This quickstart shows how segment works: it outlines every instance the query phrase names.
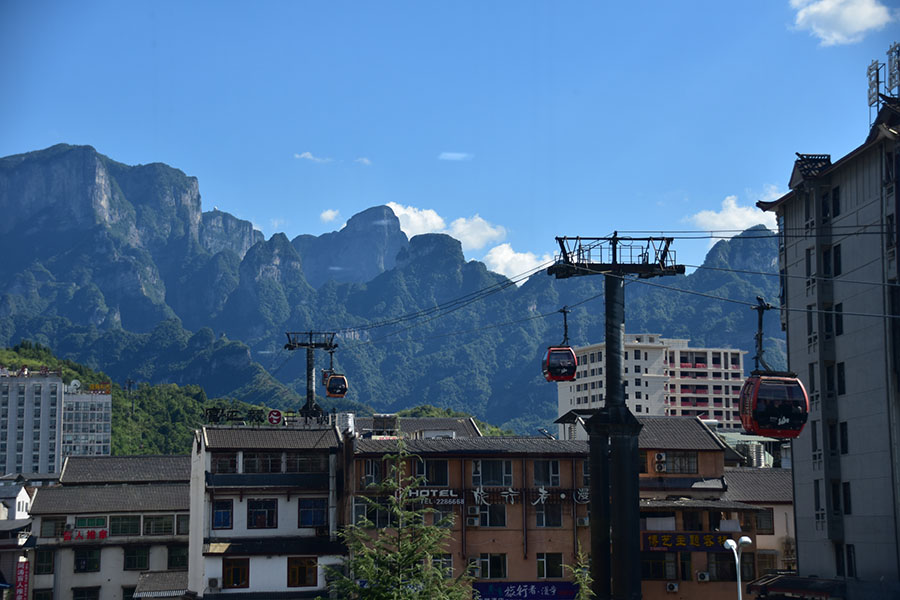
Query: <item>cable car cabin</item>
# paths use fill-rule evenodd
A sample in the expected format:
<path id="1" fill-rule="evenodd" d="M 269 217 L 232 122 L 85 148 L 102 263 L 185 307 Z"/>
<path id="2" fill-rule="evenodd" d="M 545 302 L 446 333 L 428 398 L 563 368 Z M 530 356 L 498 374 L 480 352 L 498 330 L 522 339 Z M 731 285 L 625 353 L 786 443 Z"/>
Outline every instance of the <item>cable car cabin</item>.
<path id="1" fill-rule="evenodd" d="M 326 396 L 333 398 L 342 398 L 346 395 L 348 388 L 347 378 L 341 374 L 333 374 L 328 377 L 326 385 Z"/>
<path id="2" fill-rule="evenodd" d="M 775 438 L 795 438 L 799 436 L 808 418 L 809 404 L 807 392 L 798 378 L 783 373 L 773 374 L 754 372 L 744 383 L 740 396 L 740 414 L 743 427 L 748 433 Z"/>
<path id="3" fill-rule="evenodd" d="M 542 371 L 544 376 L 547 381 L 572 381 L 576 379 L 577 360 L 576 356 L 571 347 L 549 347 L 545 358 L 542 364 Z"/>

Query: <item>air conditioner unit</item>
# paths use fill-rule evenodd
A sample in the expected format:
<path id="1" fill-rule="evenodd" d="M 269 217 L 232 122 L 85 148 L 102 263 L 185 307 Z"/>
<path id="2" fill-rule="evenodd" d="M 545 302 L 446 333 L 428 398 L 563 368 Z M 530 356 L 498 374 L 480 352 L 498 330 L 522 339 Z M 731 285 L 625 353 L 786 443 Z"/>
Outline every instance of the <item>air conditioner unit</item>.
<path id="1" fill-rule="evenodd" d="M 666 592 L 671 593 L 678 592 L 679 588 L 679 584 L 676 582 L 667 582 L 666 585 Z"/>
<path id="2" fill-rule="evenodd" d="M 466 525 L 469 527 L 478 527 L 480 524 L 480 518 L 478 517 L 467 517 L 466 521 Z"/>
<path id="3" fill-rule="evenodd" d="M 219 587 L 219 582 L 218 578 L 209 578 L 208 583 L 208 585 L 209 589 L 213 590 L 217 590 Z"/>
<path id="4" fill-rule="evenodd" d="M 471 516 L 478 516 L 480 511 L 478 506 L 468 506 L 467 509 L 467 514 Z"/>
<path id="5" fill-rule="evenodd" d="M 657 463 L 655 466 L 655 471 L 658 473 L 662 473 L 667 471 L 667 468 L 665 463 Z"/>
<path id="6" fill-rule="evenodd" d="M 665 462 L 666 460 L 666 453 L 664 452 L 659 452 L 655 453 L 655 461 L 658 462 Z"/>
<path id="7" fill-rule="evenodd" d="M 577 520 L 577 526 L 586 527 L 590 525 L 590 521 L 589 517 L 578 517 Z"/>
<path id="8" fill-rule="evenodd" d="M 697 581 L 700 582 L 709 582 L 710 580 L 710 576 L 708 572 L 697 572 Z"/>

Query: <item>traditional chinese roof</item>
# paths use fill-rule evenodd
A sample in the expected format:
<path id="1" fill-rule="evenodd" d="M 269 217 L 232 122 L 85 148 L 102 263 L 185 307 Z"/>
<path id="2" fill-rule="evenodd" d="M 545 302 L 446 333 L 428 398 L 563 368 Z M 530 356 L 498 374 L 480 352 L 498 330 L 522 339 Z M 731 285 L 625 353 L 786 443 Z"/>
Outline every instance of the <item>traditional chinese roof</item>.
<path id="1" fill-rule="evenodd" d="M 726 447 L 716 434 L 711 430 L 697 417 L 662 416 L 637 416 L 638 421 L 644 426 L 640 432 L 639 445 L 640 449 L 651 450 L 686 450 L 709 451 L 724 451 Z"/>
<path id="2" fill-rule="evenodd" d="M 60 473 L 60 483 L 64 485 L 90 485 L 119 483 L 186 482 L 190 481 L 190 455 L 179 456 L 68 456 Z"/>
<path id="3" fill-rule="evenodd" d="M 478 437 L 472 438 L 438 439 L 423 439 L 405 440 L 406 448 L 410 453 L 420 455 L 488 455 L 492 454 L 515 455 L 586 455 L 588 449 L 586 441 L 574 440 L 555 440 L 542 437 Z M 356 453 L 381 455 L 397 451 L 398 439 L 358 439 L 356 443 Z"/>
<path id="4" fill-rule="evenodd" d="M 777 503 L 793 503 L 792 473 L 790 469 L 770 468 L 741 468 L 725 468 L 725 479 L 728 487 L 727 492 L 723 495 L 723 499 L 743 502 L 772 504 Z"/>
<path id="5" fill-rule="evenodd" d="M 188 570 L 181 571 L 150 571 L 141 573 L 133 596 L 135 598 L 181 598 L 188 590 Z"/>
<path id="6" fill-rule="evenodd" d="M 674 509 L 720 510 L 733 510 L 756 511 L 762 510 L 760 507 L 750 504 L 732 501 L 713 499 L 702 499 L 681 498 L 677 499 L 640 499 L 640 508 L 653 509 L 661 508 Z"/>
<path id="7" fill-rule="evenodd" d="M 427 431 L 453 431 L 456 438 L 465 437 L 482 437 L 481 432 L 471 417 L 398 417 L 398 429 L 404 437 L 421 437 L 421 433 Z M 372 430 L 374 426 L 374 417 L 355 417 L 355 424 L 356 430 L 361 433 Z"/>
<path id="8" fill-rule="evenodd" d="M 25 527 L 32 523 L 32 518 L 26 518 L 24 519 L 8 519 L 0 520 L 0 531 L 14 531 Z"/>
<path id="9" fill-rule="evenodd" d="M 325 450 L 340 447 L 340 438 L 336 428 L 305 429 L 265 427 L 213 427 L 206 426 L 201 430 L 207 450 L 297 450 L 312 449 Z"/>
<path id="10" fill-rule="evenodd" d="M 182 484 L 165 484 L 43 487 L 37 490 L 30 511 L 31 515 L 52 515 L 117 513 L 126 513 L 164 511 L 189 511 L 189 483 Z"/>

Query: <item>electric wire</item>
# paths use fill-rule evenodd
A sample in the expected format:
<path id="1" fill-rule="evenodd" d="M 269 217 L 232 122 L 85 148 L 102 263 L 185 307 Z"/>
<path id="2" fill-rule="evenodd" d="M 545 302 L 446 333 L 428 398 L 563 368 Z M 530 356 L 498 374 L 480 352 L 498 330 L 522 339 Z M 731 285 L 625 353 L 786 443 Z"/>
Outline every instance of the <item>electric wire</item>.
<path id="1" fill-rule="evenodd" d="M 789 279 L 801 279 L 808 280 L 813 279 L 817 281 L 831 281 L 837 283 L 855 284 L 888 287 L 900 287 L 900 283 L 888 282 L 879 282 L 849 279 L 842 277 L 838 277 L 826 275 L 792 275 L 777 273 L 738 269 L 685 264 L 684 266 L 690 268 L 753 275 L 776 277 L 783 277 Z M 862 268 L 871 265 L 880 259 L 873 259 L 873 260 L 856 268 Z"/>

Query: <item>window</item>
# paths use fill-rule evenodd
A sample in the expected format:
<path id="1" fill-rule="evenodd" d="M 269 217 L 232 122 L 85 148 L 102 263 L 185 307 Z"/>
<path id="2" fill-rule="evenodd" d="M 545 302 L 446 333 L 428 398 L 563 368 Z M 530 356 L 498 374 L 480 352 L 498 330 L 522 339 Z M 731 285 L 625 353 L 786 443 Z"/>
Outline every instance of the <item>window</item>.
<path id="1" fill-rule="evenodd" d="M 391 526 L 391 513 L 384 507 L 383 503 L 371 502 L 362 497 L 354 497 L 353 514 L 354 523 L 360 525 L 368 521 L 371 523 L 365 526 L 372 528 L 385 528 Z"/>
<path id="2" fill-rule="evenodd" d="M 451 528 L 455 520 L 455 512 L 452 505 L 436 505 L 434 508 L 435 512 L 433 514 L 433 525 L 446 528 Z"/>
<path id="3" fill-rule="evenodd" d="M 681 571 L 681 581 L 693 581 L 692 558 L 692 552 L 680 552 L 679 555 Z"/>
<path id="4" fill-rule="evenodd" d="M 837 375 L 837 391 L 838 395 L 846 394 L 845 369 L 845 363 L 837 363 L 836 367 Z"/>
<path id="5" fill-rule="evenodd" d="M 833 456 L 837 455 L 838 447 L 838 440 L 837 425 L 834 423 L 828 423 L 828 446 L 830 454 Z"/>
<path id="6" fill-rule="evenodd" d="M 537 553 L 537 576 L 539 579 L 550 578 L 563 578 L 563 562 L 561 553 Z"/>
<path id="7" fill-rule="evenodd" d="M 817 479 L 813 481 L 814 487 L 813 485 L 814 503 L 814 508 L 817 512 L 821 510 L 821 480 Z"/>
<path id="8" fill-rule="evenodd" d="M 443 573 L 445 578 L 451 578 L 453 575 L 453 567 L 452 554 L 448 553 L 440 553 L 442 554 L 437 554 L 432 557 L 432 566 Z"/>
<path id="9" fill-rule="evenodd" d="M 45 574 L 54 574 L 54 550 L 39 549 L 35 551 L 34 575 Z"/>
<path id="10" fill-rule="evenodd" d="M 756 513 L 756 524 L 757 534 L 763 534 L 770 535 L 774 534 L 774 510 L 771 508 L 765 508 L 765 509 Z"/>
<path id="11" fill-rule="evenodd" d="M 281 473 L 281 460 L 282 456 L 280 452 L 244 452 L 243 457 L 243 473 Z"/>
<path id="12" fill-rule="evenodd" d="M 364 465 L 364 477 L 363 481 L 366 486 L 380 483 L 382 480 L 382 461 L 375 459 L 366 459 Z"/>
<path id="13" fill-rule="evenodd" d="M 852 514 L 851 491 L 851 486 L 850 482 L 842 482 L 843 508 L 843 513 L 847 515 Z"/>
<path id="14" fill-rule="evenodd" d="M 736 581 L 736 575 L 734 555 L 730 552 L 708 552 L 707 570 L 712 581 Z M 742 558 L 748 554 L 745 553 L 741 555 Z"/>
<path id="15" fill-rule="evenodd" d="M 811 277 L 812 273 L 812 249 L 808 247 L 805 251 L 805 271 L 806 277 Z"/>
<path id="16" fill-rule="evenodd" d="M 507 574 L 506 569 L 506 554 L 482 553 L 478 561 L 480 570 L 479 577 L 482 579 L 499 579 L 506 578 Z"/>
<path id="17" fill-rule="evenodd" d="M 172 535 L 174 528 L 174 515 L 158 515 L 156 516 L 144 516 L 143 535 Z"/>
<path id="18" fill-rule="evenodd" d="M 841 245 L 837 244 L 832 247 L 833 272 L 834 276 L 838 276 L 842 274 L 842 260 Z"/>
<path id="19" fill-rule="evenodd" d="M 100 517 L 76 517 L 75 522 L 75 529 L 100 528 L 105 528 L 107 522 L 105 516 Z"/>
<path id="20" fill-rule="evenodd" d="M 277 528 L 277 499 L 247 499 L 247 527 L 251 529 L 266 528 Z"/>
<path id="21" fill-rule="evenodd" d="M 223 558 L 223 588 L 245 588 L 249 587 L 249 558 Z"/>
<path id="22" fill-rule="evenodd" d="M 298 508 L 299 514 L 298 519 L 299 527 L 322 527 L 327 526 L 327 498 L 301 498 L 298 502 Z"/>
<path id="23" fill-rule="evenodd" d="M 328 464 L 327 457 L 323 455 L 304 455 L 290 451 L 287 455 L 285 471 L 288 473 L 328 473 Z"/>
<path id="24" fill-rule="evenodd" d="M 78 573 L 91 572 L 95 572 L 100 570 L 100 548 L 76 548 L 74 551 L 74 572 Z"/>
<path id="25" fill-rule="evenodd" d="M 482 504 L 480 507 L 480 525 L 483 527 L 506 527 L 506 508 L 505 504 Z"/>
<path id="26" fill-rule="evenodd" d="M 844 549 L 842 543 L 836 542 L 835 541 L 833 551 L 834 549 L 835 569 L 836 575 L 841 577 L 845 576 Z"/>
<path id="27" fill-rule="evenodd" d="M 835 377 L 835 369 L 833 364 L 826 364 L 825 371 L 825 375 L 826 391 L 833 394 L 835 387 L 834 383 Z"/>
<path id="28" fill-rule="evenodd" d="M 138 515 L 122 515 L 120 516 L 110 516 L 109 523 L 109 536 L 115 536 L 140 535 L 141 529 L 141 517 Z"/>
<path id="29" fill-rule="evenodd" d="M 124 570 L 145 570 L 149 569 L 149 546 L 126 546 L 123 548 L 124 554 L 124 561 L 123 566 Z"/>
<path id="30" fill-rule="evenodd" d="M 763 575 L 777 571 L 777 552 L 771 551 L 759 551 L 757 558 L 757 564 L 760 574 Z"/>
<path id="31" fill-rule="evenodd" d="M 639 473 L 647 473 L 648 469 L 647 450 L 639 450 Z"/>
<path id="32" fill-rule="evenodd" d="M 848 577 L 856 577 L 856 569 L 855 544 L 846 544 L 846 569 Z"/>
<path id="33" fill-rule="evenodd" d="M 536 527 L 562 527 L 562 505 L 558 504 L 552 504 L 540 503 L 536 505 Z"/>
<path id="34" fill-rule="evenodd" d="M 317 586 L 317 559 L 314 557 L 288 557 L 288 576 L 287 587 L 313 587 Z"/>
<path id="35" fill-rule="evenodd" d="M 188 563 L 189 549 L 188 545 L 179 544 L 181 545 L 167 546 L 167 570 L 184 570 L 188 568 Z"/>
<path id="36" fill-rule="evenodd" d="M 590 487 L 590 461 L 585 459 L 582 463 L 582 474 L 583 482 L 582 487 Z"/>
<path id="37" fill-rule="evenodd" d="M 666 454 L 666 471 L 669 473 L 680 473 L 684 474 L 691 473 L 697 473 L 697 451 L 668 451 Z"/>
<path id="38" fill-rule="evenodd" d="M 189 535 L 189 514 L 180 514 L 176 516 L 176 535 Z"/>
<path id="39" fill-rule="evenodd" d="M 211 469 L 212 473 L 237 473 L 237 453 L 233 452 L 228 453 L 212 453 L 211 460 Z"/>
<path id="40" fill-rule="evenodd" d="M 841 454 L 847 454 L 849 450 L 849 445 L 848 422 L 840 422 L 839 425 L 840 451 Z"/>
<path id="41" fill-rule="evenodd" d="M 41 522 L 40 537 L 62 537 L 65 531 L 66 521 L 66 517 L 42 517 Z"/>
<path id="42" fill-rule="evenodd" d="M 833 309 L 834 315 L 834 331 L 836 336 L 844 334 L 843 317 L 843 303 L 839 303 L 834 305 Z"/>
<path id="43" fill-rule="evenodd" d="M 642 580 L 673 580 L 677 579 L 677 570 L 676 553 L 672 552 L 646 551 L 641 551 L 641 570 Z"/>
<path id="44" fill-rule="evenodd" d="M 478 459 L 472 461 L 472 480 L 474 486 L 500 486 L 507 487 L 512 486 L 513 482 L 512 471 L 512 460 L 482 460 Z"/>
<path id="45" fill-rule="evenodd" d="M 685 531 L 703 531 L 703 525 L 702 512 L 686 510 L 682 512 L 683 520 L 683 527 Z"/>
<path id="46" fill-rule="evenodd" d="M 424 460 L 416 460 L 416 476 L 424 478 L 424 485 L 431 486 L 449 486 L 449 469 L 447 460 L 437 460 L 428 459 Z"/>
<path id="47" fill-rule="evenodd" d="M 233 500 L 229 499 L 227 500 L 213 500 L 213 516 L 212 529 L 231 529 L 233 526 Z"/>
<path id="48" fill-rule="evenodd" d="M 99 600 L 100 587 L 92 587 L 90 588 L 73 588 L 72 593 L 72 600 Z"/>
<path id="49" fill-rule="evenodd" d="M 641 358 L 641 352 L 639 349 L 635 349 L 633 352 L 633 354 L 634 360 L 639 361 Z"/>
<path id="50" fill-rule="evenodd" d="M 133 600 L 135 591 L 136 591 L 136 586 L 132 586 L 128 587 L 122 587 L 122 596 L 123 600 Z"/>
<path id="51" fill-rule="evenodd" d="M 534 460 L 534 486 L 560 486 L 560 469 L 558 460 Z"/>
<path id="52" fill-rule="evenodd" d="M 32 600 L 53 600 L 53 589 L 35 589 L 32 594 Z"/>

